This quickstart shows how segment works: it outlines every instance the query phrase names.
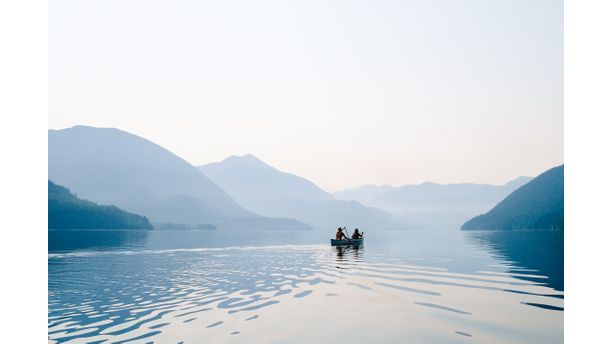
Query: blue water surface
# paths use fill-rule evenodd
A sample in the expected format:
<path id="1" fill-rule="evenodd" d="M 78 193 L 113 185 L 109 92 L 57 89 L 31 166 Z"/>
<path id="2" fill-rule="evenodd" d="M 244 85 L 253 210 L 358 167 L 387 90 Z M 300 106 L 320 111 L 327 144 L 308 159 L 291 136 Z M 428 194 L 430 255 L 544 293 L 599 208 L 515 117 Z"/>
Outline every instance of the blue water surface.
<path id="1" fill-rule="evenodd" d="M 314 232 L 250 231 L 246 230 L 229 232 L 197 230 L 158 231 L 49 231 L 49 341 L 59 343 L 105 343 L 150 342 L 169 343 L 264 342 L 334 342 L 339 340 L 396 342 L 555 343 L 563 341 L 563 233 L 544 231 L 529 232 L 393 231 L 366 232 L 365 246 L 357 247 L 330 247 L 330 233 Z"/>

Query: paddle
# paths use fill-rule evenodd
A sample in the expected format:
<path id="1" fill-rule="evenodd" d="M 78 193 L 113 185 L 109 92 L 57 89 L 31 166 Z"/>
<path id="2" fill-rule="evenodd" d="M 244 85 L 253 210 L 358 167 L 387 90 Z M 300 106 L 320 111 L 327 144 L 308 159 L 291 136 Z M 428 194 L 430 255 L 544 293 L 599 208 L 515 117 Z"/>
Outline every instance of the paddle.
<path id="1" fill-rule="evenodd" d="M 343 227 L 343 231 L 344 231 L 349 242 L 351 241 L 351 239 L 349 235 L 348 234 L 348 230 L 347 232 L 346 227 Z"/>

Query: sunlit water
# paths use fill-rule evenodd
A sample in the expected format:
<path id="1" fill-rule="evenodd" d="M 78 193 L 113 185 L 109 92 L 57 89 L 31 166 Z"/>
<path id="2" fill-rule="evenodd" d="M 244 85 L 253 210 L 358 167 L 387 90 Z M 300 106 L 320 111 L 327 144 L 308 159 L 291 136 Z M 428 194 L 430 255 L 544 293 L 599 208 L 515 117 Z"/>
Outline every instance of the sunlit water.
<path id="1" fill-rule="evenodd" d="M 131 342 L 182 343 L 267 342 L 300 343 L 326 342 L 433 343 L 559 343 L 563 341 L 563 232 L 423 232 L 366 232 L 366 244 L 359 248 L 332 248 L 327 233 L 242 232 L 229 234 L 218 231 L 95 231 L 91 232 L 49 232 L 49 300 L 48 335 L 51 343 L 124 343 Z"/>

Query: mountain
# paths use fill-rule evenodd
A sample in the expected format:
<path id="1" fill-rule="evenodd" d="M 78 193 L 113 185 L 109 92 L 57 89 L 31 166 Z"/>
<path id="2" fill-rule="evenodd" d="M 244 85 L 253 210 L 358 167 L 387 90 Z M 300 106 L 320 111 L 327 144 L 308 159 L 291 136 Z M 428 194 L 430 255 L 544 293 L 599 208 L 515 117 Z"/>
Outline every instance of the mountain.
<path id="1" fill-rule="evenodd" d="M 498 202 L 514 190 L 530 180 L 528 177 L 520 177 L 501 186 L 486 184 L 474 184 L 470 183 L 450 184 L 445 185 L 429 182 L 416 185 L 404 185 L 378 195 L 367 201 L 366 204 L 394 211 L 417 210 L 423 210 L 445 208 L 467 208 L 483 206 L 489 206 Z"/>
<path id="2" fill-rule="evenodd" d="M 77 126 L 61 130 L 48 130 L 49 148 L 49 178 L 68 187 L 79 195 L 96 202 L 104 204 L 113 204 L 130 211 L 146 215 L 154 223 L 213 224 L 224 223 L 226 227 L 238 223 L 245 225 L 251 220 L 262 226 L 266 224 L 276 228 L 299 229 L 309 229 L 306 225 L 290 219 L 263 219 L 258 215 L 246 210 L 222 189 L 189 163 L 160 146 L 143 138 L 115 128 L 99 128 L 83 126 Z"/>
<path id="3" fill-rule="evenodd" d="M 381 195 L 389 192 L 397 188 L 390 185 L 384 185 L 380 186 L 374 185 L 362 185 L 360 186 L 343 190 L 334 193 L 334 196 L 342 200 L 353 200 L 359 202 L 363 204 L 368 204 L 369 201 Z"/>
<path id="4" fill-rule="evenodd" d="M 462 226 L 462 230 L 501 230 L 524 229 L 545 229 L 564 230 L 564 165 L 560 165 L 545 172 L 512 193 L 487 213 L 475 217 L 467 222 Z"/>
<path id="5" fill-rule="evenodd" d="M 317 228 L 328 229 L 340 226 L 379 229 L 402 229 L 408 227 L 392 215 L 382 210 L 364 206 L 354 201 L 339 200 L 307 179 L 275 169 L 253 155 L 248 154 L 244 156 L 232 156 L 220 162 L 204 165 L 199 167 L 202 172 L 226 191 L 241 204 L 250 210 L 263 215 L 294 218 L 307 223 Z"/>
<path id="6" fill-rule="evenodd" d="M 341 191 L 334 194 L 340 198 L 357 200 L 366 205 L 382 209 L 401 217 L 407 217 L 425 226 L 441 229 L 458 228 L 468 219 L 491 208 L 509 194 L 533 178 L 527 177 L 520 177 L 503 185 L 477 184 L 470 183 L 452 184 L 440 184 L 429 182 L 416 185 L 409 184 L 396 187 L 390 186 L 376 186 L 368 185 Z"/>
<path id="7" fill-rule="evenodd" d="M 56 184 L 49 180 L 48 183 L 48 229 L 151 229 L 153 228 L 146 217 L 138 215 L 125 211 L 114 206 L 102 206 L 90 201 L 85 200 L 78 198 L 66 188 Z"/>

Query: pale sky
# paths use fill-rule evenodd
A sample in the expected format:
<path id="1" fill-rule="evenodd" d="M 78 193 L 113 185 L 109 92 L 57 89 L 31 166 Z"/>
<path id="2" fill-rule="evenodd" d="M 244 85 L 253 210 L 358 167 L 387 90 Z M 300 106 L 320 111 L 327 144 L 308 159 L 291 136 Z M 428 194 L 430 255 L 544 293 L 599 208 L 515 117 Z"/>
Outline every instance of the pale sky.
<path id="1" fill-rule="evenodd" d="M 534 176 L 563 162 L 563 1 L 532 0 L 319 1 L 88 0 L 49 1 L 49 128 L 58 129 L 79 124 L 119 128 L 152 140 L 195 165 L 222 160 L 228 156 L 251 153 L 279 169 L 306 177 L 330 192 L 362 184 L 402 184 L 432 181 L 441 183 L 468 182 L 501 184 L 520 175 Z"/>

